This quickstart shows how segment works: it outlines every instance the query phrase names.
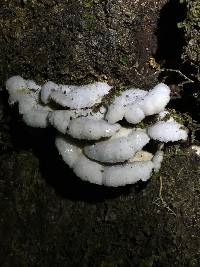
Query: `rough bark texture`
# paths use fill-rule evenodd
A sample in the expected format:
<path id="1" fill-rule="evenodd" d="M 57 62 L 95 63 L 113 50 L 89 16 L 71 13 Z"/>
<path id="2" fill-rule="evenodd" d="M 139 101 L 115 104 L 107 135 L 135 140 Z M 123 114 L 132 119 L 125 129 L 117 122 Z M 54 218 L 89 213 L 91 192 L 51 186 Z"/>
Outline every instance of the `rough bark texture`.
<path id="1" fill-rule="evenodd" d="M 186 18 L 183 23 L 180 23 L 179 26 L 183 28 L 185 32 L 186 43 L 184 51 L 183 58 L 194 64 L 197 68 L 198 69 L 198 73 L 197 77 L 200 81 L 199 73 L 200 63 L 200 11 L 200 2 L 197 0 L 198 1 L 193 1 L 185 0 L 187 1 L 183 1 L 183 3 L 186 3 L 187 9 L 187 14 Z"/>
<path id="2" fill-rule="evenodd" d="M 0 215 L 0 265 L 5 267 L 10 266 L 37 266 L 126 267 L 190 266 L 198 267 L 200 260 L 200 159 L 189 147 L 189 142 L 185 144 L 178 143 L 166 146 L 164 163 L 159 174 L 153 176 L 148 183 L 139 183 L 133 186 L 112 189 L 93 185 L 80 181 L 66 166 L 59 157 L 53 143 L 55 132 L 51 129 L 45 130 L 31 129 L 25 126 L 18 115 L 16 107 L 11 109 L 6 105 L 7 97 L 6 93 L 2 93 L 3 100 L 0 104 Z M 121 0 L 101 1 L 96 0 L 74 1 L 61 0 L 57 1 L 44 0 L 10 1 L 2 0 L 0 4 L 0 53 L 1 67 L 0 78 L 2 86 L 7 77 L 16 74 L 42 82 L 46 80 L 53 80 L 57 82 L 81 84 L 97 80 L 106 80 L 116 86 L 123 85 L 151 86 L 156 80 L 155 69 L 148 63 L 149 57 L 155 54 L 163 41 L 159 39 L 157 26 L 163 17 L 163 10 L 169 10 L 170 1 L 138 0 Z M 173 101 L 172 107 L 179 108 L 187 102 Z"/>
<path id="3" fill-rule="evenodd" d="M 15 73 L 40 80 L 50 79 L 61 82 L 66 82 L 81 83 L 93 80 L 105 79 L 115 83 L 145 85 L 150 83 L 152 79 L 147 79 L 152 73 L 148 67 L 148 59 L 152 54 L 156 52 L 156 39 L 153 33 L 156 26 L 156 20 L 163 1 L 147 1 L 142 0 L 136 1 L 129 0 L 121 1 L 114 0 L 108 1 L 91 0 L 79 1 L 68 0 L 54 1 L 50 0 L 44 1 L 33 1 L 2 1 L 0 10 L 1 16 L 0 24 L 1 36 L 1 63 L 4 75 L 9 75 Z"/>
<path id="4" fill-rule="evenodd" d="M 187 8 L 187 14 L 185 20 L 181 23 L 179 23 L 179 27 L 183 29 L 185 34 L 185 44 L 184 49 L 182 54 L 182 58 L 186 63 L 190 65 L 190 70 L 188 74 L 191 75 L 192 79 L 196 82 L 194 87 L 193 90 L 196 101 L 198 106 L 197 111 L 199 117 L 200 115 L 200 85 L 199 87 L 200 81 L 200 3 L 198 0 L 194 1 L 184 0 L 182 4 L 185 4 Z"/>

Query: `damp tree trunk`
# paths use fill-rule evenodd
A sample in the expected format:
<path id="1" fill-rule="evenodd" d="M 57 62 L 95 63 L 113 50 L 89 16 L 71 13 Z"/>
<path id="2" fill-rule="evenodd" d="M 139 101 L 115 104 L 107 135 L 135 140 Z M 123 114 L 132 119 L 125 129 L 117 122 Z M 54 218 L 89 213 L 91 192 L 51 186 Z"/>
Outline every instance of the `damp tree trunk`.
<path id="1" fill-rule="evenodd" d="M 0 208 L 1 215 L 0 226 L 0 266 L 72 266 L 119 267 L 199 266 L 200 258 L 200 193 L 200 160 L 191 148 L 191 141 L 198 142 L 196 132 L 192 132 L 191 137 L 186 143 L 169 144 L 165 148 L 165 156 L 161 171 L 147 182 L 121 188 L 107 188 L 82 182 L 70 171 L 57 154 L 54 144 L 54 130 L 39 130 L 26 127 L 17 113 L 17 107 L 10 108 L 7 103 L 8 97 L 4 89 L 5 80 L 12 75 L 17 74 L 27 79 L 33 79 L 40 83 L 50 80 L 60 83 L 83 84 L 100 80 L 105 81 L 117 88 L 131 85 L 141 88 L 149 88 L 158 82 L 166 80 L 173 90 L 173 100 L 169 107 L 183 113 L 188 111 L 187 126 L 196 129 L 192 119 L 197 119 L 198 102 L 193 96 L 193 91 L 188 93 L 188 88 L 176 86 L 185 78 L 178 73 L 179 71 L 192 80 L 188 58 L 187 68 L 183 62 L 183 48 L 188 42 L 184 38 L 184 31 L 177 28 L 177 23 L 187 18 L 187 3 L 181 5 L 176 0 L 101 0 L 44 0 L 10 1 L 2 0 L 0 4 L 0 77 L 2 90 L 0 96 Z M 175 73 L 166 72 L 161 74 L 159 70 L 164 68 L 177 69 Z M 197 76 L 191 88 L 196 93 Z"/>

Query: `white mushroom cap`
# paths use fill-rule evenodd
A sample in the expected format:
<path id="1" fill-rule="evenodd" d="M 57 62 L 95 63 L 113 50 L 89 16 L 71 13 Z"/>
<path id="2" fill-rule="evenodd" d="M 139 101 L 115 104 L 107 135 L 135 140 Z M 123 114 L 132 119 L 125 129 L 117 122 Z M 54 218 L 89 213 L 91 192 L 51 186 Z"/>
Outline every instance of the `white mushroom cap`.
<path id="1" fill-rule="evenodd" d="M 52 125 L 60 132 L 64 134 L 67 133 L 67 127 L 68 127 L 71 120 L 79 117 L 83 118 L 87 118 L 85 117 L 95 120 L 102 120 L 106 111 L 104 107 L 101 107 L 99 111 L 95 113 L 91 109 L 87 109 L 69 110 L 57 110 L 53 111 L 49 114 L 49 118 L 48 118 L 51 125 Z"/>
<path id="2" fill-rule="evenodd" d="M 28 88 L 35 91 L 40 90 L 41 90 L 41 86 L 37 84 L 36 83 L 35 81 L 31 80 L 26 80 L 26 84 Z"/>
<path id="3" fill-rule="evenodd" d="M 145 181 L 149 179 L 151 175 L 154 168 L 157 168 L 157 166 L 154 162 L 150 160 L 140 161 L 136 161 L 129 163 L 110 166 L 105 165 L 92 160 L 86 157 L 82 152 L 82 148 L 77 144 L 73 143 L 71 139 L 66 137 L 58 136 L 56 139 L 56 146 L 63 159 L 73 170 L 76 175 L 82 179 L 82 180 L 101 185 L 117 187 L 118 186 L 123 186 L 127 184 L 133 184 L 140 180 Z"/>
<path id="4" fill-rule="evenodd" d="M 125 117 L 126 110 L 139 100 L 144 98 L 147 93 L 148 92 L 143 90 L 137 89 L 131 89 L 124 91 L 121 95 L 115 98 L 113 103 L 110 106 L 109 104 L 107 115 L 106 113 L 106 118 L 110 123 L 114 123 L 123 119 L 124 115 Z"/>
<path id="5" fill-rule="evenodd" d="M 6 83 L 6 89 L 8 90 L 9 96 L 9 102 L 10 104 L 14 104 L 16 102 L 20 101 L 20 100 L 23 95 L 22 90 L 27 88 L 26 83 L 26 81 L 20 76 L 13 76 L 7 80 Z"/>
<path id="6" fill-rule="evenodd" d="M 41 90 L 41 101 L 45 104 L 49 103 L 50 101 L 50 97 L 52 93 L 53 92 L 57 90 L 59 90 L 59 86 L 55 83 L 51 81 L 46 82 L 42 87 Z"/>
<path id="7" fill-rule="evenodd" d="M 71 119 L 75 117 L 75 111 L 67 110 L 56 110 L 54 111 L 53 111 L 49 114 L 48 119 L 51 125 L 55 127 L 58 131 L 64 134 L 66 133 L 67 129 L 68 126 Z"/>
<path id="8" fill-rule="evenodd" d="M 67 137 L 59 136 L 57 138 L 56 136 L 55 144 L 65 163 L 71 168 L 72 168 L 74 164 L 78 161 L 78 159 L 82 153 L 82 151 L 80 147 L 79 147 L 69 139 Z"/>
<path id="9" fill-rule="evenodd" d="M 31 95 L 31 97 L 36 98 L 36 94 L 38 96 L 34 91 L 40 90 L 41 87 L 31 80 L 26 80 L 24 79 L 20 76 L 13 76 L 7 80 L 6 83 L 6 89 L 8 90 L 9 94 L 9 102 L 10 104 L 14 104 L 15 102 L 19 102 L 19 103 L 25 99 L 24 103 L 25 102 L 29 102 L 30 100 L 29 95 Z"/>
<path id="10" fill-rule="evenodd" d="M 110 124 L 104 120 L 96 120 L 88 118 L 80 117 L 79 118 L 71 120 L 69 123 L 67 133 L 72 136 L 72 137 L 77 139 L 94 140 L 98 140 L 104 137 L 109 137 L 116 133 L 121 127 L 119 124 L 113 124 L 115 125 Z"/>
<path id="11" fill-rule="evenodd" d="M 143 110 L 146 116 L 156 114 L 164 110 L 166 106 L 170 100 L 170 89 L 166 84 L 162 83 L 156 85 L 153 89 L 148 92 L 148 93 L 140 104 L 141 109 Z"/>
<path id="12" fill-rule="evenodd" d="M 38 102 L 38 94 L 36 93 L 29 93 L 31 92 L 27 90 L 29 89 L 25 89 L 24 91 L 19 92 L 20 96 L 18 95 L 19 112 L 20 114 L 24 114 L 34 108 L 37 108 Z"/>
<path id="13" fill-rule="evenodd" d="M 59 135 L 56 139 L 55 143 L 57 148 L 63 159 L 67 164 L 69 167 L 73 168 L 74 173 L 83 180 L 93 183 L 100 184 L 101 186 L 102 182 L 102 173 L 104 169 L 104 166 L 88 159 L 88 158 L 83 155 L 82 150 L 79 146 L 74 143 L 68 138 L 60 136 Z"/>
<path id="14" fill-rule="evenodd" d="M 164 154 L 163 151 L 159 150 L 155 153 L 155 154 L 153 158 L 152 157 L 152 161 L 154 164 L 154 171 L 157 172 L 160 170 L 162 161 L 163 161 Z"/>
<path id="15" fill-rule="evenodd" d="M 84 108 L 91 107 L 96 104 L 101 102 L 102 97 L 108 94 L 108 93 L 111 88 L 107 83 L 100 82 L 96 82 L 96 83 L 80 86 L 75 87 L 67 93 L 63 93 L 59 91 L 57 91 L 53 92 L 50 96 L 52 100 L 64 107 L 68 107 L 72 109 L 79 109 Z"/>
<path id="16" fill-rule="evenodd" d="M 157 140 L 163 142 L 168 142 L 172 141 L 172 142 L 180 140 L 186 140 L 188 136 L 188 131 L 184 129 L 181 129 L 182 127 L 183 126 L 174 120 L 169 120 L 171 121 L 160 121 L 156 123 L 152 126 L 148 128 L 148 134 L 152 139 Z"/>
<path id="17" fill-rule="evenodd" d="M 125 114 L 125 118 L 129 123 L 136 124 L 143 120 L 145 118 L 145 114 L 144 112 L 139 105 L 140 104 L 135 104 L 128 107 L 127 108 Z"/>
<path id="18" fill-rule="evenodd" d="M 45 128 L 47 127 L 49 123 L 48 122 L 48 116 L 49 112 L 48 110 L 44 110 L 32 109 L 23 114 L 23 119 L 24 121 L 28 126 L 33 127 Z"/>
<path id="19" fill-rule="evenodd" d="M 114 123 L 120 120 L 125 117 L 128 122 L 134 124 L 138 123 L 143 120 L 146 116 L 156 114 L 164 110 L 170 99 L 170 90 L 168 86 L 162 83 L 160 83 L 148 92 L 141 90 L 137 89 L 133 89 L 125 91 L 121 96 L 115 99 L 113 103 L 108 108 L 108 113 L 106 114 L 106 118 L 109 122 Z"/>
<path id="20" fill-rule="evenodd" d="M 139 181 L 139 180 L 146 181 L 149 179 L 152 173 L 154 165 L 152 161 L 139 161 L 141 162 L 128 163 L 128 164 L 105 167 L 104 173 L 103 176 L 103 184 L 107 186 L 112 186 L 114 187 L 119 186 L 123 186 L 127 184 L 133 184 Z"/>
<path id="21" fill-rule="evenodd" d="M 92 182 L 92 183 L 102 185 L 102 175 L 104 170 L 104 166 L 101 164 L 94 161 L 92 161 L 82 154 L 79 158 L 77 162 L 74 164 L 73 169 L 75 174 L 83 180 L 85 181 Z"/>
<path id="22" fill-rule="evenodd" d="M 18 76 L 14 76 L 9 79 L 8 79 L 6 83 L 6 87 L 10 95 L 9 100 L 11 104 L 17 102 L 19 103 L 19 110 L 20 114 L 23 114 L 23 119 L 26 124 L 32 127 L 38 127 L 43 128 L 47 127 L 48 123 L 48 118 L 47 120 L 48 115 L 51 110 L 52 109 L 47 106 L 43 106 L 39 103 L 40 101 L 39 100 L 40 86 L 35 83 L 34 81 L 30 80 L 24 80 L 22 77 Z"/>
<path id="23" fill-rule="evenodd" d="M 132 133 L 125 137 L 115 138 L 104 141 L 98 142 L 92 145 L 84 147 L 84 152 L 88 157 L 97 161 L 109 163 L 112 163 L 123 162 L 131 158 L 137 151 L 142 149 L 149 141 L 150 139 L 146 133 L 140 130 L 133 130 Z"/>

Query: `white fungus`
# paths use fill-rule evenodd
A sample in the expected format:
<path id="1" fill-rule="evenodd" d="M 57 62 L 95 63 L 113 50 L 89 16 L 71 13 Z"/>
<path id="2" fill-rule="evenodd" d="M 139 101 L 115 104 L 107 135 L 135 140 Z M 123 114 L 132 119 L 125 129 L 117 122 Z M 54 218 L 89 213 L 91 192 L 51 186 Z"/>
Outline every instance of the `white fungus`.
<path id="1" fill-rule="evenodd" d="M 168 142 L 173 141 L 171 142 L 182 140 L 186 140 L 188 135 L 188 133 L 186 129 L 182 129 L 183 126 L 177 122 L 173 120 L 174 121 L 170 120 L 171 121 L 160 121 L 156 123 L 152 126 L 148 128 L 148 134 L 152 139 L 157 140 L 163 142 Z"/>
<path id="2" fill-rule="evenodd" d="M 48 118 L 51 125 L 55 127 L 58 131 L 64 134 L 67 132 L 68 124 L 69 126 L 70 121 L 76 118 L 86 118 L 96 120 L 102 120 L 106 111 L 106 110 L 103 106 L 98 112 L 94 112 L 90 109 L 86 109 L 68 110 L 57 110 L 53 111 L 50 113 Z"/>
<path id="3" fill-rule="evenodd" d="M 10 104 L 14 104 L 16 102 L 20 102 L 21 98 L 23 98 L 24 92 L 23 94 L 23 90 L 25 91 L 27 89 L 26 82 L 21 76 L 14 76 L 10 78 L 9 78 L 6 83 L 6 89 L 8 90 L 9 96 L 9 102 Z"/>
<path id="4" fill-rule="evenodd" d="M 121 126 L 118 124 L 110 124 L 104 120 L 96 120 L 88 118 L 80 117 L 79 118 L 71 120 L 68 125 L 67 133 L 73 137 L 77 139 L 93 140 L 97 140 L 102 138 L 109 137 L 116 133 L 120 128 Z"/>
<path id="5" fill-rule="evenodd" d="M 79 177 L 81 177 L 82 180 L 90 182 L 97 184 L 102 185 L 102 174 L 104 170 L 104 166 L 101 164 L 94 161 L 89 160 L 86 156 L 82 155 L 81 155 L 76 163 L 74 164 L 73 169 L 74 173 Z"/>
<path id="6" fill-rule="evenodd" d="M 33 127 L 46 128 L 48 125 L 49 124 L 48 119 L 49 111 L 47 110 L 43 110 L 31 109 L 33 110 L 28 110 L 27 112 L 23 114 L 23 119 L 25 123 L 29 126 Z"/>
<path id="7" fill-rule="evenodd" d="M 194 145 L 190 147 L 192 148 L 190 149 L 194 150 L 197 156 L 200 156 L 200 146 Z"/>
<path id="8" fill-rule="evenodd" d="M 14 104 L 14 103 L 18 102 L 19 108 L 19 112 L 23 115 L 23 119 L 25 123 L 29 126 L 34 127 L 39 127 L 44 128 L 48 126 L 48 120 L 47 118 L 49 113 L 52 109 L 50 107 L 41 105 L 39 99 L 40 86 L 36 85 L 37 84 L 33 81 L 29 80 L 24 80 L 22 77 L 18 76 L 14 76 L 9 79 L 8 79 L 6 83 L 6 87 L 9 93 L 9 100 L 10 104 Z"/>
<path id="9" fill-rule="evenodd" d="M 60 91 L 56 91 L 51 93 L 49 97 L 54 101 L 64 107 L 67 107 L 73 109 L 79 109 L 84 108 L 91 107 L 96 104 L 101 102 L 103 96 L 107 95 L 108 94 L 111 87 L 106 83 L 101 82 L 97 82 L 95 83 L 82 86 L 75 86 L 68 92 L 64 93 Z"/>
<path id="10" fill-rule="evenodd" d="M 63 95 L 67 95 L 65 94 L 72 92 L 70 91 L 77 88 L 77 86 L 69 85 L 65 85 L 59 84 L 59 85 L 51 81 L 47 81 L 41 88 L 41 101 L 45 104 L 49 103 L 54 98 L 54 94 L 59 96 L 60 94 L 63 98 Z"/>
<path id="11" fill-rule="evenodd" d="M 118 121 L 122 120 L 125 115 L 127 108 L 134 104 L 139 100 L 142 100 L 145 96 L 147 93 L 148 92 L 143 90 L 137 89 L 131 89 L 124 91 L 121 95 L 115 98 L 115 99 L 111 105 L 109 105 L 107 115 L 106 113 L 106 118 L 110 123 L 114 123 Z"/>
<path id="12" fill-rule="evenodd" d="M 137 161 L 130 163 L 114 165 L 109 166 L 102 163 L 91 160 L 84 155 L 80 146 L 81 145 L 74 144 L 71 139 L 64 137 L 60 136 L 56 138 L 56 146 L 63 159 L 73 170 L 75 174 L 83 180 L 91 182 L 96 184 L 108 186 L 113 186 L 113 187 L 136 183 L 138 180 L 147 181 L 151 176 L 152 172 L 154 168 L 158 171 L 158 163 L 155 164 L 153 160 Z M 157 162 L 161 162 L 161 158 L 158 159 Z"/>
<path id="13" fill-rule="evenodd" d="M 128 163 L 123 165 L 119 165 L 108 167 L 106 167 L 103 176 L 103 184 L 107 186 L 112 186 L 114 187 L 119 186 L 123 186 L 127 184 L 132 184 L 138 182 L 139 180 L 146 181 L 149 179 L 152 173 L 154 165 L 152 161 L 139 161 L 141 162 Z"/>
<path id="14" fill-rule="evenodd" d="M 73 143 L 69 138 L 65 138 L 61 136 L 57 136 L 55 143 L 57 148 L 63 159 L 68 166 L 74 170 L 75 174 L 83 180 L 98 184 L 102 184 L 102 173 L 104 169 L 103 165 L 100 164 L 90 160 L 86 157 L 83 155 L 82 150 L 79 146 Z"/>
<path id="15" fill-rule="evenodd" d="M 66 133 L 67 129 L 68 126 L 71 119 L 75 117 L 75 112 L 70 110 L 55 110 L 57 111 L 53 111 L 49 114 L 48 119 L 51 125 L 55 127 L 58 131 L 64 134 Z"/>
<path id="16" fill-rule="evenodd" d="M 143 120 L 146 116 L 156 114 L 164 110 L 170 99 L 170 90 L 168 86 L 162 83 L 160 83 L 148 92 L 142 90 L 136 89 L 128 90 L 124 92 L 121 96 L 117 97 L 114 101 L 108 108 L 108 112 L 106 118 L 110 123 L 114 123 L 120 120 L 124 117 L 130 123 L 136 124 Z"/>
<path id="17" fill-rule="evenodd" d="M 41 90 L 41 100 L 44 104 L 48 104 L 46 103 L 50 102 L 51 99 L 50 98 L 51 93 L 57 90 L 58 90 L 58 85 L 51 81 L 46 82 L 42 87 Z"/>
<path id="18" fill-rule="evenodd" d="M 155 154 L 153 158 L 152 157 L 152 161 L 154 164 L 154 171 L 157 172 L 159 171 L 161 167 L 161 162 L 162 164 L 164 154 L 163 151 L 159 150 L 155 153 Z"/>
<path id="19" fill-rule="evenodd" d="M 80 147 L 72 142 L 72 140 L 65 138 L 62 136 L 58 136 L 55 141 L 55 144 L 64 161 L 66 162 L 68 166 L 72 168 L 73 166 L 77 161 L 79 157 L 82 153 L 82 151 Z"/>
<path id="20" fill-rule="evenodd" d="M 140 130 L 133 130 L 128 136 L 117 138 L 112 138 L 106 141 L 101 141 L 89 146 L 84 147 L 84 152 L 89 158 L 102 162 L 115 163 L 119 162 L 123 162 L 127 160 L 133 156 L 137 151 L 142 149 L 149 141 L 150 139 L 147 134 Z"/>
<path id="21" fill-rule="evenodd" d="M 111 186 L 123 186 L 127 184 L 133 184 L 140 180 L 145 181 L 149 179 L 153 172 L 158 172 L 161 166 L 163 159 L 163 152 L 160 147 L 154 155 L 150 152 L 146 151 L 148 142 L 152 139 L 163 142 L 186 140 L 188 132 L 185 128 L 171 117 L 165 122 L 165 117 L 170 114 L 165 109 L 170 99 L 170 90 L 168 86 L 162 83 L 155 86 L 150 92 L 132 88 L 123 92 L 121 96 L 115 98 L 109 106 L 102 103 L 102 98 L 109 93 L 111 87 L 106 83 L 98 82 L 91 84 L 81 86 L 57 84 L 51 81 L 47 82 L 42 86 L 38 85 L 32 80 L 26 80 L 19 76 L 14 76 L 7 80 L 6 85 L 9 95 L 9 104 L 18 103 L 19 111 L 25 123 L 30 126 L 44 128 L 51 125 L 63 134 L 56 137 L 55 144 L 64 161 L 69 167 L 73 169 L 74 173 L 83 180 L 100 185 Z M 138 123 L 147 116 L 155 114 L 159 114 L 157 122 L 146 129 L 135 128 L 127 125 L 123 121 L 123 126 L 117 122 L 125 118 L 129 123 L 134 124 Z M 101 104 L 99 109 L 96 113 L 91 109 L 95 104 Z M 60 105 L 58 110 L 58 105 L 49 105 L 50 102 L 55 102 Z"/>
<path id="22" fill-rule="evenodd" d="M 36 84 L 35 81 L 31 80 L 26 80 L 26 84 L 27 88 L 28 88 L 35 91 L 40 90 L 41 90 L 41 86 Z"/>

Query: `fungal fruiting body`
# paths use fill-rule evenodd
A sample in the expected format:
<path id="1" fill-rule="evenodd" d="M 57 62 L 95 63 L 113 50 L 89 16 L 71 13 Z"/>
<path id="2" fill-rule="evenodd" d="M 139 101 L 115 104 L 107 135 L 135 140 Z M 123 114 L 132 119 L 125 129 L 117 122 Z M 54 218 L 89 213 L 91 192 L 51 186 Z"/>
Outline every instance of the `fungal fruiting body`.
<path id="1" fill-rule="evenodd" d="M 140 130 L 133 130 L 128 136 L 124 135 L 125 136 L 117 138 L 114 134 L 109 140 L 97 142 L 97 143 L 87 146 L 84 148 L 84 152 L 88 158 L 93 159 L 100 162 L 111 163 L 123 162 L 129 159 L 133 156 L 134 156 L 136 152 L 140 150 L 148 143 L 150 139 L 146 133 Z"/>
<path id="2" fill-rule="evenodd" d="M 165 109 L 170 99 L 170 90 L 168 86 L 162 83 L 157 85 L 149 91 L 131 88 L 125 91 L 119 96 L 113 99 L 112 103 L 108 105 L 102 100 L 105 95 L 108 95 L 111 88 L 107 83 L 99 82 L 82 86 L 68 85 L 59 85 L 50 81 L 41 86 L 37 85 L 33 80 L 26 80 L 19 76 L 14 76 L 6 81 L 6 87 L 9 93 L 9 104 L 18 103 L 19 111 L 25 123 L 30 126 L 44 128 L 48 126 L 53 126 L 59 133 L 56 139 L 55 144 L 64 161 L 69 167 L 73 169 L 74 173 L 83 180 L 96 184 L 108 186 L 123 186 L 127 184 L 133 184 L 140 180 L 147 181 L 151 176 L 153 172 L 159 171 L 163 158 L 163 152 L 159 148 L 154 155 L 151 152 L 146 150 L 146 145 L 150 143 L 152 139 L 157 141 L 164 142 L 186 140 L 188 132 L 182 125 L 172 118 L 165 119 L 166 114 L 169 115 Z M 141 122 L 146 116 L 158 114 L 157 122 L 144 129 L 138 128 L 136 124 Z M 99 111 L 93 112 L 93 106 L 99 104 Z M 122 127 L 121 120 L 124 118 L 128 123 L 123 122 Z M 53 101 L 57 105 L 52 105 Z"/>
<path id="3" fill-rule="evenodd" d="M 130 89 L 124 92 L 121 96 L 117 97 L 114 101 L 108 108 L 108 112 L 106 115 L 106 119 L 110 122 L 114 123 L 124 118 L 130 123 L 136 124 L 143 120 L 146 116 L 156 114 L 164 110 L 170 99 L 170 90 L 168 86 L 162 83 L 160 83 L 148 92 L 143 90 L 137 89 Z"/>
<path id="4" fill-rule="evenodd" d="M 30 80 L 24 80 L 22 77 L 18 76 L 14 76 L 9 79 L 8 79 L 6 83 L 6 87 L 9 93 L 9 103 L 11 104 L 18 103 L 19 107 L 19 113 L 22 114 L 24 122 L 28 125 L 32 127 L 38 127 L 43 128 L 47 127 L 48 123 L 49 123 L 47 118 L 50 111 L 52 111 L 52 110 L 49 106 L 45 106 L 40 103 L 40 93 L 41 87 L 35 84 L 35 82 Z"/>
<path id="5" fill-rule="evenodd" d="M 110 186 L 120 186 L 135 183 L 140 180 L 146 181 L 150 177 L 154 167 L 154 163 L 150 160 L 144 161 L 138 161 L 131 163 L 128 162 L 115 165 L 102 164 L 101 162 L 93 161 L 83 154 L 83 149 L 74 144 L 72 144 L 66 137 L 60 136 L 56 138 L 56 146 L 62 157 L 65 162 L 74 170 L 75 174 L 83 179 L 83 180 L 95 183 L 96 184 Z"/>

